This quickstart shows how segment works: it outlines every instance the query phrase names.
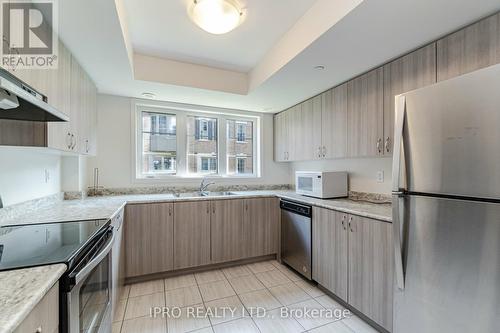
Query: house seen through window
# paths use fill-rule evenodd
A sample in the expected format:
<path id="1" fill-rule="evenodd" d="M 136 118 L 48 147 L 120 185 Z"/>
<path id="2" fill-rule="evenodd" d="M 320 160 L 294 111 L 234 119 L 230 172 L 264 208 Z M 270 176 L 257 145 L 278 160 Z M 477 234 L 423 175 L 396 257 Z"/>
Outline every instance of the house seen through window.
<path id="1" fill-rule="evenodd" d="M 142 150 L 141 169 L 144 174 L 176 174 L 177 147 L 176 134 L 176 116 L 164 113 L 142 112 Z"/>

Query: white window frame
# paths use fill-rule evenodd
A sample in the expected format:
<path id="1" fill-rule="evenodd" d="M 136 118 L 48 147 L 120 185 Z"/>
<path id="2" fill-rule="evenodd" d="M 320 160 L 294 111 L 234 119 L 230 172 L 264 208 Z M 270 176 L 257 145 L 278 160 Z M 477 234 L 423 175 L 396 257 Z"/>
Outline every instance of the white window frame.
<path id="1" fill-rule="evenodd" d="M 246 126 L 246 122 L 236 120 L 235 123 L 236 127 L 237 125 L 236 134 L 236 141 L 239 143 L 246 143 L 246 134 L 244 131 L 243 135 L 245 140 L 241 141 L 239 139 L 239 130 L 241 125 Z"/>
<path id="2" fill-rule="evenodd" d="M 223 179 L 252 178 L 261 178 L 261 116 L 254 113 L 241 111 L 167 102 L 159 102 L 136 99 L 132 99 L 131 106 L 132 142 L 133 174 L 131 179 L 132 183 L 146 183 L 179 179 L 219 178 Z M 176 115 L 177 152 L 176 157 L 176 174 L 143 174 L 141 169 L 142 145 L 142 111 Z M 217 153 L 218 174 L 188 173 L 187 166 L 187 116 L 217 118 L 217 142 L 218 146 Z M 227 174 L 227 120 L 246 122 L 253 121 L 252 135 L 253 145 L 253 174 Z"/>

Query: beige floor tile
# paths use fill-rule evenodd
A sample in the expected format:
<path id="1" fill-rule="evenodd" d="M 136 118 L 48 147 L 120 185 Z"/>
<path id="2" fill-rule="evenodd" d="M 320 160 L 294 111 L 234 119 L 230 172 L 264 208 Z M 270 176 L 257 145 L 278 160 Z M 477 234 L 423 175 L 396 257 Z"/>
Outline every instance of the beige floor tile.
<path id="1" fill-rule="evenodd" d="M 250 264 L 247 265 L 247 268 L 249 268 L 251 272 L 255 273 L 254 274 L 272 270 L 275 269 L 274 264 L 273 266 L 272 261 L 266 261 L 262 262 L 258 262 Z"/>
<path id="2" fill-rule="evenodd" d="M 305 279 L 300 275 L 286 266 L 278 263 L 279 264 L 275 266 L 279 269 L 277 270 L 279 270 L 292 281 L 301 281 Z"/>
<path id="3" fill-rule="evenodd" d="M 281 316 L 281 309 L 274 309 L 276 310 L 269 311 L 266 316 L 261 318 L 257 317 L 253 317 L 254 321 L 258 327 L 261 333 L 296 333 L 303 332 L 304 328 L 293 318 L 289 317 L 287 318 Z"/>
<path id="4" fill-rule="evenodd" d="M 153 280 L 155 281 L 150 281 L 138 283 L 130 285 L 130 290 L 129 297 L 133 297 L 151 294 L 155 293 L 164 292 L 164 285 L 163 280 Z"/>
<path id="5" fill-rule="evenodd" d="M 230 283 L 236 292 L 237 294 L 241 294 L 257 290 L 265 289 L 265 287 L 253 274 L 251 275 L 234 278 L 229 280 Z"/>
<path id="6" fill-rule="evenodd" d="M 222 270 L 227 279 L 231 279 L 237 277 L 251 275 L 252 273 L 247 267 L 243 265 L 244 266 L 239 266 L 231 267 L 223 269 Z"/>
<path id="7" fill-rule="evenodd" d="M 146 295 L 129 298 L 128 301 L 125 314 L 125 320 L 145 316 L 149 316 L 151 312 L 151 308 L 156 306 L 163 307 L 165 304 L 165 293 L 156 293 L 154 294 Z"/>
<path id="8" fill-rule="evenodd" d="M 236 295 L 229 282 L 226 279 L 221 281 L 214 282 L 198 285 L 204 302 L 208 302 L 216 299 L 223 298 Z"/>
<path id="9" fill-rule="evenodd" d="M 309 331 L 311 333 L 355 333 L 351 330 L 344 324 L 340 321 L 336 321 L 336 322 L 331 323 Z"/>
<path id="10" fill-rule="evenodd" d="M 214 332 L 212 328 L 213 327 L 206 327 L 208 328 L 204 328 L 197 330 L 189 332 L 190 333 L 212 333 Z"/>
<path id="11" fill-rule="evenodd" d="M 335 315 L 337 319 L 342 319 L 346 317 L 348 317 L 352 315 L 350 311 L 346 309 L 340 304 L 334 300 L 334 299 L 327 295 L 326 295 L 315 298 L 315 300 L 318 302 L 325 308 L 334 310 L 334 315 Z"/>
<path id="12" fill-rule="evenodd" d="M 273 270 L 255 274 L 256 277 L 268 288 L 292 282 L 292 281 L 287 278 L 283 273 L 276 269 Z"/>
<path id="13" fill-rule="evenodd" d="M 130 285 L 126 285 L 121 288 L 120 287 L 120 292 L 118 296 L 118 299 L 121 300 L 127 299 L 129 296 L 130 289 Z"/>
<path id="14" fill-rule="evenodd" d="M 333 311 L 325 309 L 321 304 L 314 300 L 312 299 L 306 301 L 294 304 L 287 307 L 289 309 L 291 316 L 295 318 L 301 325 L 303 327 L 308 330 L 321 326 L 325 325 L 339 319 L 336 319 L 334 315 Z"/>
<path id="15" fill-rule="evenodd" d="M 270 288 L 269 289 L 272 294 L 277 298 L 280 303 L 286 306 L 291 304 L 296 303 L 310 299 L 311 297 L 300 288 L 293 283 L 288 283 L 290 284 L 286 284 Z"/>
<path id="16" fill-rule="evenodd" d="M 155 318 L 148 316 L 145 317 L 135 318 L 134 319 L 126 320 L 123 323 L 121 333 L 166 333 L 167 331 L 166 321 L 165 318 Z"/>
<path id="17" fill-rule="evenodd" d="M 205 306 L 208 313 L 212 325 L 216 325 L 225 322 L 237 319 L 244 317 L 248 317 L 248 314 L 245 309 L 243 305 L 237 296 L 233 296 L 226 298 L 220 299 L 205 303 Z"/>
<path id="18" fill-rule="evenodd" d="M 295 284 L 299 286 L 302 289 L 308 294 L 312 297 L 315 298 L 326 294 L 317 287 L 311 283 L 307 281 L 303 280 L 299 280 L 301 281 L 296 281 Z"/>
<path id="19" fill-rule="evenodd" d="M 180 288 L 166 291 L 166 298 L 165 307 L 184 307 L 196 304 L 202 303 L 201 295 L 199 291 L 198 286 L 189 286 L 191 287 Z"/>
<path id="20" fill-rule="evenodd" d="M 373 328 L 358 317 L 353 315 L 353 316 L 347 318 L 342 320 L 341 322 L 351 329 L 353 331 L 356 333 L 377 333 L 378 331 Z"/>
<path id="21" fill-rule="evenodd" d="M 114 322 L 112 325 L 112 333 L 120 333 L 122 325 L 122 322 Z"/>
<path id="22" fill-rule="evenodd" d="M 185 275 L 168 278 L 164 280 L 165 282 L 165 290 L 171 290 L 186 287 L 193 286 L 197 284 L 195 278 L 193 274 L 187 274 L 189 275 Z"/>
<path id="23" fill-rule="evenodd" d="M 223 274 L 221 270 L 211 270 L 213 271 L 209 271 L 195 274 L 195 278 L 198 284 L 202 284 L 224 280 L 226 279 L 224 274 Z"/>
<path id="24" fill-rule="evenodd" d="M 123 321 L 126 307 L 127 301 L 128 300 L 117 300 L 116 307 L 114 311 L 113 322 L 119 322 Z"/>
<path id="25" fill-rule="evenodd" d="M 213 326 L 214 332 L 217 333 L 259 333 L 258 328 L 252 320 L 248 318 L 245 318 Z"/>
<path id="26" fill-rule="evenodd" d="M 240 295 L 239 296 L 241 300 L 250 313 L 250 314 L 254 314 L 263 309 L 268 310 L 272 310 L 281 307 L 281 305 L 275 297 L 266 289 L 260 290 Z"/>
<path id="27" fill-rule="evenodd" d="M 210 322 L 206 314 L 204 306 L 201 304 L 192 306 L 181 309 L 180 316 L 171 316 L 167 318 L 168 333 L 180 333 L 189 332 L 202 329 L 211 327 Z"/>

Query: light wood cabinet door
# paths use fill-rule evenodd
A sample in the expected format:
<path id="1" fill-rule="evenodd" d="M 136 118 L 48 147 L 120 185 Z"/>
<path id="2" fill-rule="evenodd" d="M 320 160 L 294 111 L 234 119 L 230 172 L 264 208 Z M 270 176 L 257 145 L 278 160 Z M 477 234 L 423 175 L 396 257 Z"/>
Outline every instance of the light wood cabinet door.
<path id="1" fill-rule="evenodd" d="M 347 84 L 343 84 L 327 91 L 322 94 L 322 109 L 321 122 L 322 149 L 321 153 L 323 158 L 331 159 L 332 158 L 341 158 L 347 156 Z"/>
<path id="2" fill-rule="evenodd" d="M 317 207 L 313 207 L 313 243 L 312 255 L 313 259 L 313 279 L 346 302 L 348 301 L 347 295 L 348 287 L 348 241 L 347 222 L 348 218 L 347 214 Z"/>
<path id="3" fill-rule="evenodd" d="M 353 157 L 368 157 L 379 156 L 383 154 L 382 144 L 383 132 L 383 72 L 382 68 L 378 68 L 367 73 L 348 82 L 348 112 L 347 116 L 348 120 L 348 141 L 348 156 Z"/>
<path id="4" fill-rule="evenodd" d="M 14 331 L 14 333 L 48 332 L 55 333 L 59 332 L 59 282 L 56 282 L 29 314 L 19 325 Z"/>
<path id="5" fill-rule="evenodd" d="M 200 201 L 196 202 L 178 202 L 174 204 L 174 269 L 178 269 L 205 265 L 211 263 L 211 238 L 210 234 L 211 230 L 210 223 L 210 201 Z"/>
<path id="6" fill-rule="evenodd" d="M 278 253 L 279 251 L 279 238 L 280 216 L 279 199 L 275 198 L 255 198 L 244 200 L 243 228 L 244 240 L 243 238 L 244 257 L 248 258 Z"/>
<path id="7" fill-rule="evenodd" d="M 392 224 L 361 217 L 350 215 L 348 228 L 349 232 L 349 274 L 348 303 L 389 331 L 392 331 L 392 304 L 393 280 Z"/>
<path id="8" fill-rule="evenodd" d="M 245 237 L 243 229 L 243 200 L 219 200 L 211 202 L 211 219 L 210 223 L 211 229 L 211 259 L 212 263 L 216 263 L 241 259 L 244 255 L 244 249 L 242 246 Z"/>
<path id="9" fill-rule="evenodd" d="M 456 32 L 437 41 L 437 80 L 441 81 L 499 63 L 500 63 L 500 12 Z"/>
<path id="10" fill-rule="evenodd" d="M 125 242 L 126 246 L 126 276 L 131 277 L 173 270 L 173 203 L 159 203 L 157 204 L 134 204 L 126 206 Z"/>
<path id="11" fill-rule="evenodd" d="M 322 96 L 318 95 L 302 103 L 301 102 L 300 118 L 298 125 L 299 129 L 296 134 L 297 138 L 295 145 L 296 149 L 295 160 L 307 160 L 322 159 L 321 125 L 322 109 Z"/>
<path id="12" fill-rule="evenodd" d="M 384 66 L 384 155 L 391 155 L 393 147 L 394 126 L 395 112 L 395 96 L 406 92 L 432 84 L 436 82 L 436 43 L 432 44 L 417 50 Z"/>
<path id="13" fill-rule="evenodd" d="M 287 137 L 287 132 L 285 127 L 286 115 L 285 116 L 286 110 L 274 116 L 274 133 L 275 161 L 282 162 L 286 161 Z"/>
<path id="14" fill-rule="evenodd" d="M 287 138 L 286 151 L 287 155 L 286 160 L 289 161 L 295 161 L 300 158 L 302 143 L 301 144 L 303 127 L 302 120 L 302 104 L 298 104 L 286 112 L 285 117 L 285 128 L 287 132 Z"/>

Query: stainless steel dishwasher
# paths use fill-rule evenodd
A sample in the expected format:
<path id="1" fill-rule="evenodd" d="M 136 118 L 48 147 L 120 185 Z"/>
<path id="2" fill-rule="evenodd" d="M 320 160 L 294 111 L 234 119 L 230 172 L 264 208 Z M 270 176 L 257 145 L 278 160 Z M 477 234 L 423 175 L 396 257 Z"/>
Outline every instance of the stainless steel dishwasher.
<path id="1" fill-rule="evenodd" d="M 285 200 L 280 200 L 281 216 L 281 260 L 308 279 L 312 279 L 312 251 L 311 247 L 312 239 L 312 225 L 311 221 L 312 215 L 312 207 L 307 205 Z"/>

